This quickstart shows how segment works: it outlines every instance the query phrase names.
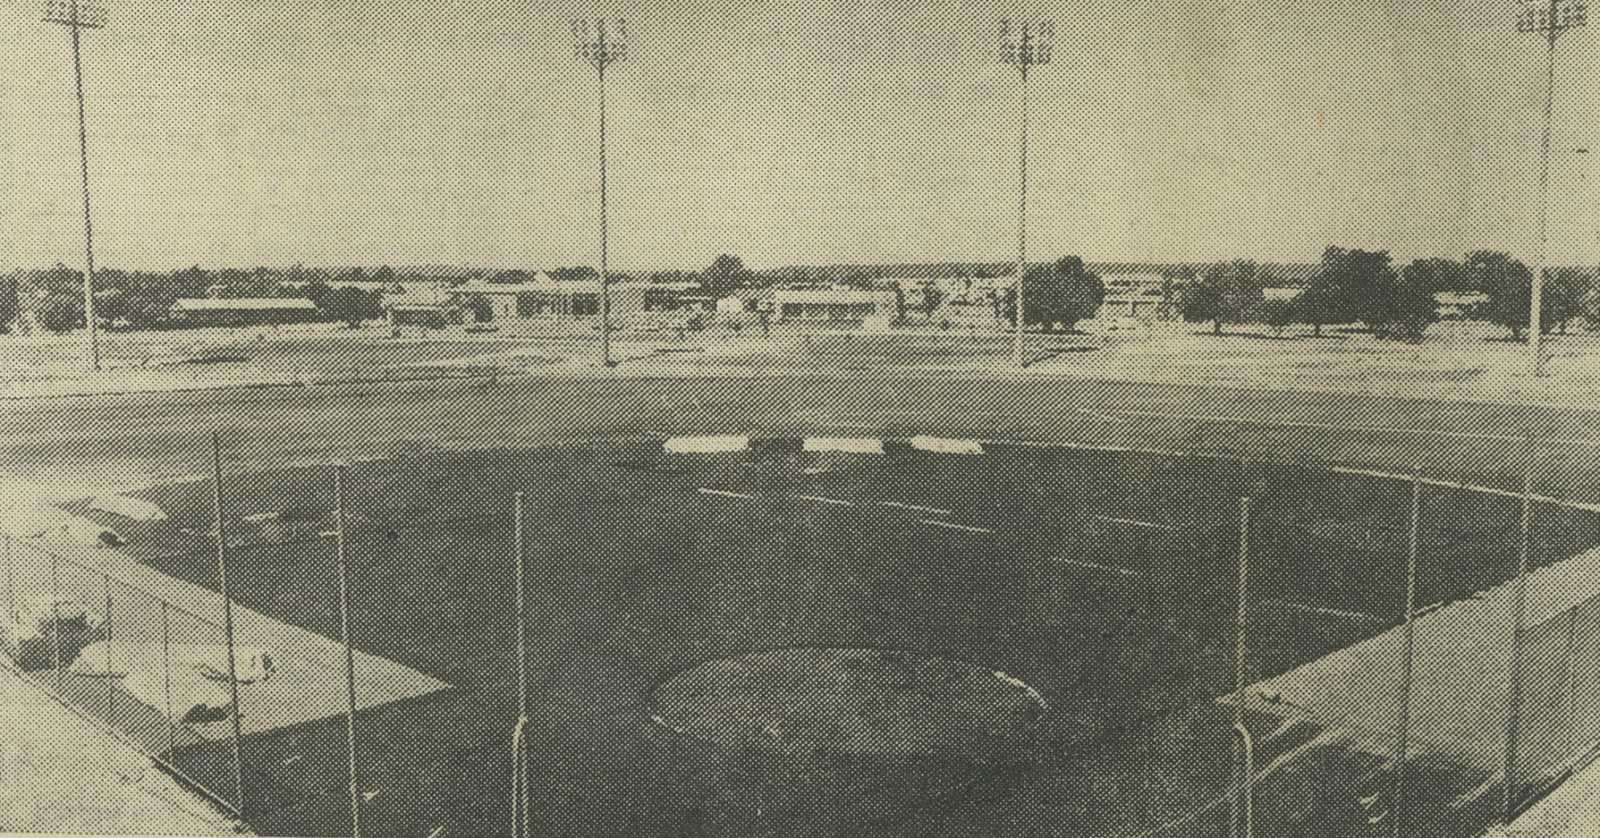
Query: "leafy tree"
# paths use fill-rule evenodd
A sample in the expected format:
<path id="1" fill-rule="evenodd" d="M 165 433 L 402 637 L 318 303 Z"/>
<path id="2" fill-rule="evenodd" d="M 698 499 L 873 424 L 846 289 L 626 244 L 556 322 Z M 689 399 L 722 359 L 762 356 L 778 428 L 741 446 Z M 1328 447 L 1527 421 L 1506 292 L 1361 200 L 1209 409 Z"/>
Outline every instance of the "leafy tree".
<path id="1" fill-rule="evenodd" d="M 1038 302 L 1035 306 L 1045 323 L 1046 332 L 1053 331 L 1055 323 L 1060 323 L 1067 332 L 1075 331 L 1077 321 L 1094 317 L 1104 302 L 1105 288 L 1103 280 L 1097 275 L 1087 271 L 1081 258 L 1077 256 L 1068 256 L 1058 260 L 1044 276 L 1044 286 L 1035 298 Z M 1028 291 L 1025 275 L 1024 294 Z"/>
<path id="2" fill-rule="evenodd" d="M 464 302 L 467 308 L 472 312 L 474 321 L 478 323 L 487 323 L 493 319 L 493 308 L 486 295 L 474 293 L 467 296 Z"/>
<path id="3" fill-rule="evenodd" d="M 1360 321 L 1370 327 L 1386 320 L 1388 313 L 1385 308 L 1395 286 L 1396 276 L 1388 251 L 1368 251 L 1329 246 L 1324 251 L 1319 271 L 1311 284 L 1316 290 L 1313 300 L 1318 309 L 1305 312 L 1317 318 L 1313 323 L 1319 335 L 1321 323 Z"/>
<path id="4" fill-rule="evenodd" d="M 1224 323 L 1245 323 L 1258 308 L 1263 298 L 1265 280 L 1259 266 L 1254 261 L 1236 260 L 1212 266 L 1198 280 L 1181 287 L 1179 308 L 1185 322 L 1213 322 L 1213 334 L 1221 335 Z"/>
<path id="5" fill-rule="evenodd" d="M 1085 270 L 1080 256 L 1066 256 L 1051 264 L 1029 266 L 1023 278 L 1024 314 L 1027 326 L 1042 326 L 1046 332 L 1053 333 L 1058 322 L 1069 332 L 1074 331 L 1078 321 L 1095 316 L 1105 297 L 1104 284 L 1100 277 Z M 1002 318 L 1015 323 L 1016 315 L 1015 288 L 1005 291 L 998 305 Z"/>
<path id="6" fill-rule="evenodd" d="M 364 320 L 382 317 L 381 295 L 368 292 L 357 287 L 346 285 L 334 289 L 328 292 L 323 302 L 316 304 L 335 320 L 346 323 L 349 328 L 358 328 Z"/>
<path id="7" fill-rule="evenodd" d="M 175 277 L 176 283 L 177 296 L 181 298 L 202 298 L 206 296 L 210 288 L 214 284 L 210 274 L 197 265 L 177 273 Z"/>
<path id="8" fill-rule="evenodd" d="M 1590 292 L 1594 286 L 1594 276 L 1588 270 L 1570 267 L 1552 270 L 1545 282 L 1541 299 L 1541 322 L 1565 335 L 1569 321 L 1585 316 Z"/>
<path id="9" fill-rule="evenodd" d="M 586 266 L 578 267 L 561 267 L 547 272 L 552 280 L 558 282 L 583 281 L 599 281 L 599 273 L 597 269 Z"/>
<path id="10" fill-rule="evenodd" d="M 18 297 L 20 278 L 20 271 L 10 276 L 0 278 L 0 334 L 11 334 L 20 309 Z"/>
<path id="11" fill-rule="evenodd" d="M 1296 321 L 1299 311 L 1293 300 L 1285 299 L 1263 299 L 1256 307 L 1255 311 L 1251 314 L 1250 319 L 1265 324 L 1272 330 L 1274 334 L 1281 337 L 1287 327 Z"/>
<path id="12" fill-rule="evenodd" d="M 1195 323 L 1212 322 L 1214 335 L 1222 336 L 1222 323 L 1229 318 L 1226 303 L 1222 290 L 1214 284 L 1198 281 L 1179 288 L 1178 307 L 1179 313 L 1185 322 Z"/>
<path id="13" fill-rule="evenodd" d="M 1484 317 L 1492 323 L 1510 329 L 1513 341 L 1522 341 L 1528 324 L 1531 305 L 1532 273 L 1527 267 L 1506 253 L 1491 251 L 1476 251 L 1467 255 L 1465 265 L 1473 289 L 1484 294 L 1489 298 L 1481 310 Z"/>
<path id="14" fill-rule="evenodd" d="M 302 296 L 311 301 L 314 305 L 328 313 L 332 317 L 332 309 L 330 303 L 330 299 L 332 295 L 332 289 L 322 278 L 318 276 L 300 289 Z"/>
<path id="15" fill-rule="evenodd" d="M 18 291 L 19 306 L 30 314 L 40 327 L 55 333 L 62 333 L 84 325 L 82 273 L 58 263 L 51 268 L 27 270 L 21 274 Z"/>
<path id="16" fill-rule="evenodd" d="M 125 320 L 134 327 L 147 327 L 160 322 L 166 318 L 176 298 L 177 274 L 107 270 L 97 273 L 96 317 L 108 320 Z"/>
<path id="17" fill-rule="evenodd" d="M 931 316 L 940 306 L 944 298 L 944 293 L 935 283 L 928 283 L 922 290 L 922 296 L 919 308 L 921 313 Z"/>
<path id="18" fill-rule="evenodd" d="M 722 254 L 717 257 L 709 267 L 702 272 L 700 280 L 704 293 L 717 299 L 722 299 L 747 286 L 752 275 L 737 256 Z"/>
<path id="19" fill-rule="evenodd" d="M 1302 293 L 1293 300 L 1296 320 L 1313 325 L 1313 337 L 1321 337 L 1323 326 L 1342 320 L 1341 313 L 1343 307 L 1342 290 L 1330 284 L 1314 280 Z"/>
<path id="20" fill-rule="evenodd" d="M 1449 270 L 1436 263 L 1446 260 L 1424 260 L 1407 265 L 1397 276 L 1391 270 L 1371 292 L 1375 300 L 1368 307 L 1367 323 L 1377 337 L 1417 342 L 1422 338 L 1428 326 L 1437 319 L 1434 284 L 1440 277 L 1439 270 Z"/>
<path id="21" fill-rule="evenodd" d="M 54 333 L 61 334 L 83 326 L 85 321 L 82 294 L 63 291 L 52 291 L 35 301 L 32 310 L 35 318 L 41 327 Z"/>
<path id="22" fill-rule="evenodd" d="M 1428 258 L 1414 261 L 1403 270 L 1408 284 L 1419 290 L 1432 294 L 1451 292 L 1459 293 L 1471 290 L 1471 278 L 1465 266 L 1453 260 L 1440 258 Z"/>
<path id="23" fill-rule="evenodd" d="M 507 284 L 511 285 L 524 284 L 531 281 L 531 276 L 525 271 L 521 269 L 508 269 L 510 270 L 499 271 L 489 276 L 486 281 L 491 284 Z M 380 272 L 386 268 L 379 268 Z M 390 271 L 391 277 L 394 272 Z"/>

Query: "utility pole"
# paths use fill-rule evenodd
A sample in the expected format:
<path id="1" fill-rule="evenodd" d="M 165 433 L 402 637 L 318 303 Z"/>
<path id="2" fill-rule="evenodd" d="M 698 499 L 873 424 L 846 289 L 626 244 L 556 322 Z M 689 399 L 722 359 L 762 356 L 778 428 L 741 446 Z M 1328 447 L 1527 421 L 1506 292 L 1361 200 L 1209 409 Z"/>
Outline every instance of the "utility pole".
<path id="1" fill-rule="evenodd" d="M 1023 283 L 1026 266 L 1027 209 L 1028 108 L 1027 83 L 1030 67 L 1049 64 L 1053 34 L 1053 22 L 1020 20 L 1014 27 L 1010 20 L 1001 20 L 999 36 L 999 58 L 1001 63 L 1017 67 L 1020 75 L 1020 117 L 1018 253 L 1015 271 L 1015 331 L 1014 364 L 1019 368 L 1025 367 L 1024 344 L 1025 325 Z"/>
<path id="2" fill-rule="evenodd" d="M 1537 262 L 1532 281 L 1529 328 L 1530 372 L 1536 378 L 1543 375 L 1541 307 L 1544 280 L 1548 269 L 1548 234 L 1550 158 L 1555 70 L 1555 42 L 1562 32 L 1584 26 L 1587 13 L 1585 0 L 1523 0 L 1523 8 L 1518 17 L 1517 27 L 1519 32 L 1540 34 L 1546 41 L 1546 77 L 1540 159 Z"/>
<path id="3" fill-rule="evenodd" d="M 104 29 L 108 19 L 107 7 L 82 0 L 46 0 L 43 7 L 44 22 L 61 24 L 69 29 L 71 36 L 79 132 L 80 167 L 83 205 L 86 258 L 84 281 L 85 318 L 88 331 L 88 358 L 91 371 L 100 371 L 100 364 L 97 325 L 94 304 L 94 278 L 95 270 L 88 176 L 88 162 L 83 79 L 81 62 L 80 29 Z"/>
<path id="4" fill-rule="evenodd" d="M 601 352 L 601 362 L 604 367 L 614 366 L 610 352 L 607 202 L 606 141 L 606 67 L 627 57 L 626 28 L 623 20 L 617 19 L 608 31 L 608 21 L 602 18 L 593 20 L 573 20 L 571 24 L 576 56 L 596 69 L 598 76 L 600 124 L 599 133 L 600 195 L 600 240 L 599 293 Z"/>

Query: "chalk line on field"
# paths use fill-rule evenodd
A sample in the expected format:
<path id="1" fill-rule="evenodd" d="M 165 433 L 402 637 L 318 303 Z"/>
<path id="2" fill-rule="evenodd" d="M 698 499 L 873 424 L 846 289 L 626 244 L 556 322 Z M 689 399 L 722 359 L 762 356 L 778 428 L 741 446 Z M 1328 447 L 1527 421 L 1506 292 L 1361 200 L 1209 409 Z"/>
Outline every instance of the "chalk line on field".
<path id="1" fill-rule="evenodd" d="M 755 496 L 746 494 L 728 491 L 705 488 L 698 488 L 697 491 L 702 494 L 743 499 L 755 499 Z"/>
<path id="2" fill-rule="evenodd" d="M 1110 572 L 1128 576 L 1140 576 L 1141 574 L 1128 569 L 1111 566 L 1080 560 L 1071 559 L 1063 557 L 1055 557 L 1051 561 Z"/>
<path id="3" fill-rule="evenodd" d="M 922 519 L 920 522 L 925 524 L 957 530 L 970 532 L 990 534 L 994 533 L 994 530 L 972 526 L 962 525 L 944 521 L 926 519 Z"/>
<path id="4" fill-rule="evenodd" d="M 832 505 L 847 506 L 854 506 L 854 502 L 816 496 L 802 495 L 795 495 L 797 499 Z"/>
<path id="5" fill-rule="evenodd" d="M 949 515 L 954 514 L 952 510 L 941 509 L 910 504 L 891 501 L 878 501 L 878 505 L 910 510 L 932 514 L 945 515 Z"/>
<path id="6" fill-rule="evenodd" d="M 1095 516 L 1096 520 L 1144 528 L 1161 529 L 1172 529 L 1171 525 L 1167 525 L 1131 519 L 1103 516 Z"/>

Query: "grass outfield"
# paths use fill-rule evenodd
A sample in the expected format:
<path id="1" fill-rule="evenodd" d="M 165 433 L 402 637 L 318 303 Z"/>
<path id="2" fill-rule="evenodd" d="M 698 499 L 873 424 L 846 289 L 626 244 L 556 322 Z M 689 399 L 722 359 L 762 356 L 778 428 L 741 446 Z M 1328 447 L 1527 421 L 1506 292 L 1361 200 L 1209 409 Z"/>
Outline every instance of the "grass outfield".
<path id="1" fill-rule="evenodd" d="M 451 683 L 456 689 L 358 715 L 369 831 L 391 835 L 496 834 L 504 830 L 515 686 L 510 591 L 510 492 L 529 492 L 535 816 L 541 834 L 997 834 L 1137 834 L 1169 824 L 1167 835 L 1225 832 L 1232 712 L 1213 701 L 1232 690 L 1239 495 L 1254 496 L 1251 680 L 1273 676 L 1384 630 L 1397 620 L 1409 485 L 1282 464 L 1242 466 L 1235 460 L 987 444 L 983 455 L 935 454 L 893 444 L 882 454 L 807 451 L 794 439 L 771 439 L 735 455 L 664 454 L 659 441 L 419 456 L 361 463 L 350 476 L 356 546 L 351 552 L 356 646 Z M 653 736 L 646 698 L 672 675 L 712 660 L 794 647 L 882 648 L 998 669 L 1036 689 L 1050 708 L 1034 745 L 1015 754 L 912 762 L 891 752 L 854 754 L 844 763 L 795 762 Z M 247 606 L 318 633 L 338 635 L 329 526 L 332 493 L 326 469 L 273 469 L 231 479 L 228 499 L 238 599 Z M 1249 719 L 1270 765 L 1261 817 L 1303 834 L 1357 834 L 1372 814 L 1360 804 L 1382 780 L 1383 760 L 1329 731 L 1263 714 Z M 345 829 L 338 719 L 251 737 L 247 744 L 254 826 L 272 834 L 337 834 Z M 1516 500 L 1437 488 L 1428 507 L 1423 597 L 1459 598 L 1497 583 L 1515 560 Z M 131 553 L 162 572 L 210 586 L 215 561 L 203 542 L 209 511 L 206 485 L 180 484 L 145 493 L 173 516 L 161 526 L 123 528 Z M 1537 554 L 1547 563 L 1590 545 L 1595 526 L 1588 514 L 1547 509 L 1537 521 Z M 1434 801 L 1466 794 L 1482 778 L 1443 764 L 1419 767 L 1412 781 Z M 1447 808 L 1411 834 L 1456 835 L 1481 824 L 1475 811 Z"/>

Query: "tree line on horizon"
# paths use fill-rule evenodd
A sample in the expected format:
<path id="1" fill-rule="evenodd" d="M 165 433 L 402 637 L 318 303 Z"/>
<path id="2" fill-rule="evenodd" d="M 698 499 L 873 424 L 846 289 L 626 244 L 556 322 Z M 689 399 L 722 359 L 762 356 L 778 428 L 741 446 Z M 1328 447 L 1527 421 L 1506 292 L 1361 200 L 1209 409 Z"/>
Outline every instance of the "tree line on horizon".
<path id="1" fill-rule="evenodd" d="M 1163 283 L 1163 307 L 1188 322 L 1212 324 L 1213 334 L 1221 335 L 1225 325 L 1262 324 L 1280 335 L 1291 324 L 1309 325 L 1319 338 L 1326 326 L 1360 323 L 1381 339 L 1417 341 L 1438 317 L 1439 295 L 1482 296 L 1482 302 L 1465 305 L 1464 317 L 1484 320 L 1509 330 L 1513 341 L 1523 341 L 1529 324 L 1533 273 L 1526 265 L 1504 252 L 1480 250 L 1466 254 L 1465 259 L 1424 258 L 1396 268 L 1389 253 L 1329 246 L 1309 281 L 1295 289 L 1298 293 L 1267 295 L 1269 288 L 1278 288 L 1256 262 L 1238 260 L 1217 264 L 1187 276 L 1169 275 Z M 1547 271 L 1541 295 L 1541 333 L 1557 331 L 1563 334 L 1574 319 L 1600 324 L 1600 272 L 1590 268 L 1562 267 Z"/>
<path id="2" fill-rule="evenodd" d="M 1310 325 L 1316 336 L 1327 326 L 1361 323 L 1382 338 L 1416 341 L 1437 317 L 1437 293 L 1482 294 L 1487 300 L 1466 314 L 1510 329 L 1513 340 L 1523 340 L 1531 297 L 1532 273 L 1525 265 L 1501 251 L 1473 251 L 1461 261 L 1430 257 L 1396 267 L 1388 252 L 1328 247 L 1316 265 L 1260 263 L 1249 260 L 1183 264 L 1105 263 L 1100 270 L 1141 268 L 1161 275 L 1160 306 L 1163 315 L 1211 325 L 1216 335 L 1229 325 L 1261 324 L 1280 334 L 1292 324 Z M 177 299 L 209 297 L 299 297 L 311 300 L 328 319 L 355 325 L 382 316 L 381 289 L 400 292 L 407 283 L 459 283 L 473 278 L 497 285 L 530 283 L 539 271 L 524 270 L 422 272 L 389 267 L 311 268 L 298 265 L 289 268 L 205 269 L 198 266 L 165 272 L 106 269 L 96 272 L 96 318 L 134 328 L 161 328 Z M 721 254 L 703 269 L 612 272 L 613 282 L 675 283 L 716 299 L 780 286 L 871 288 L 887 281 L 1003 278 L 1013 275 L 1015 263 L 952 262 L 879 265 L 845 264 L 749 269 L 737 255 Z M 1053 262 L 1029 264 L 1023 283 L 1024 311 L 1030 326 L 1074 328 L 1077 321 L 1094 316 L 1106 296 L 1103 280 L 1080 257 L 1068 256 Z M 18 270 L 0 280 L 0 330 L 8 331 L 23 313 L 48 332 L 63 332 L 83 327 L 82 273 L 59 264 L 49 268 Z M 1565 331 L 1570 320 L 1600 321 L 1600 287 L 1595 269 L 1564 267 L 1548 272 L 1541 305 L 1544 331 Z M 557 282 L 599 279 L 594 267 L 579 266 L 548 269 L 545 274 Z M 994 300 L 996 317 L 1015 319 L 1015 291 L 1008 288 Z M 943 296 L 930 285 L 920 308 L 930 315 Z M 1294 289 L 1292 296 L 1267 289 Z"/>

